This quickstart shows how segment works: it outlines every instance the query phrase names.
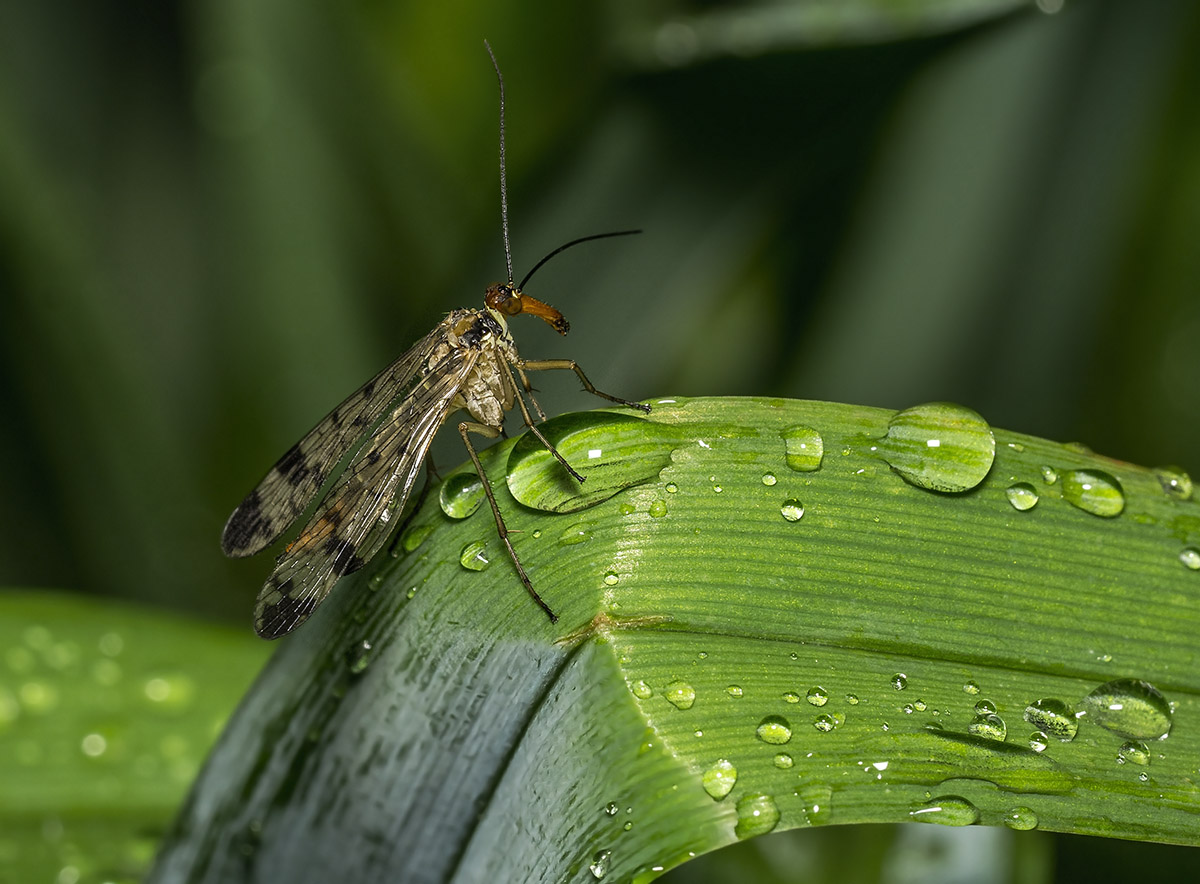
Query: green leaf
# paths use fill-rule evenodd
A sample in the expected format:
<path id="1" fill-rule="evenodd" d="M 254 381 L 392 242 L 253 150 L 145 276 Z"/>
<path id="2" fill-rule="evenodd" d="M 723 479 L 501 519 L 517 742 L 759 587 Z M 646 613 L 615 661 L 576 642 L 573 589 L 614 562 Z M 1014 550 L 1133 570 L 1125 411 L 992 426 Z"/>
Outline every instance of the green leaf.
<path id="1" fill-rule="evenodd" d="M 594 477 L 621 478 L 621 450 L 646 453 L 671 439 L 664 466 L 587 510 L 564 514 L 522 507 L 506 489 L 553 488 L 560 466 L 517 440 L 491 448 L 483 458 L 518 552 L 537 589 L 561 617 L 554 627 L 526 595 L 500 545 L 487 507 L 451 520 L 431 493 L 403 536 L 397 560 L 385 557 L 345 584 L 278 653 L 230 724 L 160 860 L 155 881 L 378 880 L 480 881 L 647 880 L 701 852 L 773 830 L 804 826 L 903 821 L 998 825 L 1200 845 L 1200 793 L 1193 784 L 1200 739 L 1196 651 L 1200 612 L 1200 511 L 1182 471 L 1152 471 L 1064 445 L 991 428 L 968 410 L 941 405 L 895 412 L 819 402 L 749 399 L 656 400 L 641 440 L 617 409 L 551 420 L 540 429 L 573 452 L 599 450 Z M 1081 473 L 1110 476 L 1124 504 L 1113 516 L 1111 491 L 1093 498 Z"/>
<path id="2" fill-rule="evenodd" d="M 0 595 L 0 865 L 15 880 L 133 881 L 146 872 L 160 838 L 234 705 L 265 661 L 267 648 L 248 629 L 238 632 L 142 610 L 110 601 L 34 590 L 3 590 Z"/>

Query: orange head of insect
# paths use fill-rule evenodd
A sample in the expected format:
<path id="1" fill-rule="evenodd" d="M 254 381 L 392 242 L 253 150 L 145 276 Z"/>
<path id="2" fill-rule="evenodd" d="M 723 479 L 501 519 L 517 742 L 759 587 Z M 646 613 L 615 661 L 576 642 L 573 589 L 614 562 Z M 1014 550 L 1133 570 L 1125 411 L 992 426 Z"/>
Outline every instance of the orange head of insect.
<path id="1" fill-rule="evenodd" d="M 511 284 L 498 283 L 488 286 L 485 296 L 486 306 L 506 316 L 512 316 L 523 313 L 540 317 L 559 333 L 565 335 L 569 330 L 569 324 L 564 316 L 555 308 L 539 300 L 521 292 L 519 288 Z"/>

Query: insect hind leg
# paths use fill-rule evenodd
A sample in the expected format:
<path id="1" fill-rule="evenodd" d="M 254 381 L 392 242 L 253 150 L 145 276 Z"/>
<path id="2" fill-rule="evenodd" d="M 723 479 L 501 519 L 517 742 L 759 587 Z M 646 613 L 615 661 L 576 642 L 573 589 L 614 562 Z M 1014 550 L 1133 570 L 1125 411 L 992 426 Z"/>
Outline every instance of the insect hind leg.
<path id="1" fill-rule="evenodd" d="M 649 405 L 635 402 L 609 394 L 599 390 L 592 384 L 578 364 L 574 360 L 566 359 L 554 359 L 550 360 L 519 360 L 516 364 L 518 371 L 571 370 L 577 375 L 586 391 L 600 398 L 648 413 L 652 410 Z"/>
<path id="2" fill-rule="evenodd" d="M 499 509 L 489 480 L 482 466 L 475 448 L 470 440 L 469 434 L 473 433 L 494 439 L 500 435 L 500 429 L 480 423 L 464 421 L 460 423 L 458 429 L 480 479 L 495 520 L 498 534 L 514 565 L 521 581 L 530 596 L 547 615 L 552 623 L 558 623 L 558 617 L 534 588 L 508 537 L 508 530 Z"/>

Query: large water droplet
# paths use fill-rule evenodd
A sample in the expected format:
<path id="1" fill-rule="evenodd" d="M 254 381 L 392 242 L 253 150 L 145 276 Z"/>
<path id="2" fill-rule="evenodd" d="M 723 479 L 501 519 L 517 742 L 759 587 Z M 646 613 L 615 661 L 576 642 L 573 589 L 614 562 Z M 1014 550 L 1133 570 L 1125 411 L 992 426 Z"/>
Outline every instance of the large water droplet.
<path id="1" fill-rule="evenodd" d="M 1163 739 L 1169 734 L 1172 724 L 1172 714 L 1169 703 L 1158 689 L 1148 682 L 1132 679 L 1118 679 L 1099 686 L 1080 701 L 1083 716 L 1089 721 L 1117 734 L 1135 739 Z"/>
<path id="2" fill-rule="evenodd" d="M 815 471 L 820 468 L 823 457 L 823 440 L 817 430 L 807 426 L 797 425 L 783 430 L 781 434 L 785 444 L 785 463 L 793 470 L 802 472 Z"/>
<path id="3" fill-rule="evenodd" d="M 1007 499 L 1014 508 L 1020 511 L 1027 511 L 1031 509 L 1038 503 L 1039 497 L 1033 485 L 1025 482 L 1017 482 L 1006 489 Z"/>
<path id="4" fill-rule="evenodd" d="M 580 485 L 531 432 L 523 435 L 510 451 L 507 468 L 507 484 L 512 494 L 520 503 L 537 510 L 560 513 L 573 512 L 598 504 L 626 488 L 657 479 L 659 472 L 671 463 L 671 451 L 681 440 L 675 427 L 616 412 L 567 413 L 539 425 L 543 435 L 586 481 Z"/>
<path id="5" fill-rule="evenodd" d="M 488 541 L 482 540 L 475 540 L 464 545 L 461 550 L 459 560 L 463 568 L 473 571 L 482 571 L 490 565 L 490 559 L 486 549 Z"/>
<path id="6" fill-rule="evenodd" d="M 900 691 L 907 689 L 907 676 L 903 673 L 895 673 L 890 680 L 891 685 L 895 690 Z"/>
<path id="7" fill-rule="evenodd" d="M 782 745 L 790 741 L 792 737 L 792 732 L 789 721 L 781 716 L 775 715 L 768 715 L 762 719 L 756 730 L 756 736 L 763 742 L 774 745 Z"/>
<path id="8" fill-rule="evenodd" d="M 1190 500 L 1193 492 L 1193 482 L 1189 475 L 1179 467 L 1173 466 L 1167 466 L 1156 468 L 1155 473 L 1165 493 L 1174 498 L 1181 500 Z"/>
<path id="9" fill-rule="evenodd" d="M 448 476 L 441 486 L 439 492 L 439 503 L 442 510 L 449 517 L 460 520 L 469 517 L 478 509 L 485 496 L 483 484 L 477 473 L 473 471 L 463 471 Z"/>
<path id="10" fill-rule="evenodd" d="M 976 824 L 979 819 L 979 811 L 969 800 L 958 796 L 943 796 L 930 801 L 920 809 L 910 812 L 910 816 L 916 821 L 934 823 L 951 826 L 966 826 Z"/>
<path id="11" fill-rule="evenodd" d="M 746 795 L 737 802 L 737 822 L 735 826 L 736 837 L 743 839 L 766 834 L 774 829 L 780 818 L 780 812 L 772 797 L 765 794 Z"/>
<path id="12" fill-rule="evenodd" d="M 995 438 L 987 422 L 974 411 L 952 403 L 932 403 L 913 407 L 897 413 L 889 423 L 887 434 L 880 440 L 878 451 L 891 468 L 912 485 L 925 489 L 952 493 L 970 490 L 983 481 L 992 467 L 995 451 Z"/>
<path id="13" fill-rule="evenodd" d="M 1125 504 L 1124 494 L 1120 484 L 1116 478 L 1101 470 L 1070 470 L 1062 475 L 1062 488 L 1063 498 L 1073 505 L 1086 512 L 1103 517 L 1115 517 L 1121 513 Z"/>
<path id="14" fill-rule="evenodd" d="M 685 682 L 676 680 L 668 684 L 663 692 L 663 696 L 678 709 L 685 710 L 692 708 L 696 698 L 696 693 L 693 687 Z"/>
<path id="15" fill-rule="evenodd" d="M 1068 742 L 1074 739 L 1079 729 L 1075 713 L 1067 703 L 1054 698 L 1042 698 L 1028 705 L 1024 713 L 1024 720 L 1035 726 L 1044 735 L 1049 735 L 1063 742 Z"/>
<path id="16" fill-rule="evenodd" d="M 702 774 L 702 785 L 706 793 L 715 800 L 720 800 L 729 794 L 736 784 L 738 773 L 736 767 L 729 760 L 721 758 Z"/>

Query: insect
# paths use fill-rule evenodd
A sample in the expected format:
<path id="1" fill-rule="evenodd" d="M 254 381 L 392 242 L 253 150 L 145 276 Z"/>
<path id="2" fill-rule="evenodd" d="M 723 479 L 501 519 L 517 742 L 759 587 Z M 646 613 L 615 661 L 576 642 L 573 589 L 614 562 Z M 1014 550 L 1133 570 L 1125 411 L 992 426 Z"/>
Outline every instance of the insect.
<path id="1" fill-rule="evenodd" d="M 301 516 L 340 463 L 364 439 L 296 539 L 285 548 L 257 598 L 253 624 L 260 637 L 280 638 L 304 622 L 327 596 L 339 578 L 364 566 L 384 545 L 413 488 L 436 432 L 454 411 L 463 409 L 470 415 L 457 428 L 480 477 L 502 541 L 527 592 L 554 623 L 558 617 L 535 590 L 512 545 L 493 492 L 469 434 L 493 438 L 502 436 L 505 413 L 518 404 L 524 423 L 578 482 L 584 480 L 541 434 L 522 396 L 528 396 L 540 421 L 546 417 L 533 395 L 527 371 L 573 370 L 587 391 L 604 399 L 649 413 L 650 407 L 598 391 L 573 359 L 527 360 L 520 358 L 505 319 L 523 313 L 539 317 L 564 336 L 570 325 L 559 311 L 521 291 L 544 262 L 565 249 L 585 241 L 639 232 L 621 231 L 578 238 L 556 249 L 536 264 L 519 285 L 514 285 L 508 231 L 504 136 L 504 82 L 490 46 L 485 42 L 500 85 L 500 169 L 502 222 L 508 281 L 487 287 L 482 308 L 453 310 L 432 331 L 333 410 L 284 455 L 232 513 L 222 532 L 222 550 L 230 557 L 252 556 L 274 542 Z"/>

